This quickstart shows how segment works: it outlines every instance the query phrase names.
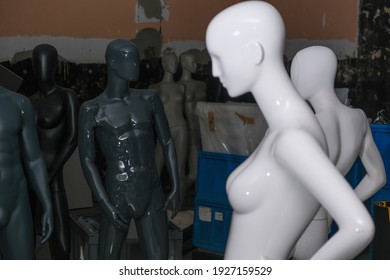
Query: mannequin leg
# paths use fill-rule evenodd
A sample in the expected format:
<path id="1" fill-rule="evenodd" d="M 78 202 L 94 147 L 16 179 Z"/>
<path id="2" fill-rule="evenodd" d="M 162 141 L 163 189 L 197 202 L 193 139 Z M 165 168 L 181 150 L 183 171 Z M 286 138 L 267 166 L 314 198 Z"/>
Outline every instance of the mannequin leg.
<path id="1" fill-rule="evenodd" d="M 69 259 L 70 255 L 70 221 L 68 208 L 68 204 L 65 190 L 61 178 L 54 178 L 50 185 L 53 207 L 53 211 L 54 229 L 53 234 L 50 240 L 51 258 L 57 260 L 64 260 Z"/>
<path id="2" fill-rule="evenodd" d="M 168 259 L 169 242 L 168 235 L 168 224 L 167 213 L 163 209 L 163 200 L 161 188 L 154 189 L 154 191 L 150 205 L 149 209 L 144 217 L 136 220 L 136 224 L 138 236 L 139 239 L 145 254 L 146 259 L 157 259 L 164 260 Z"/>
<path id="3" fill-rule="evenodd" d="M 175 145 L 178 165 L 181 185 L 180 193 L 181 197 L 181 203 L 182 205 L 185 199 L 187 190 L 187 186 L 185 178 L 185 170 L 187 159 L 188 134 L 186 126 L 176 126 L 178 127 L 171 128 L 172 137 L 173 137 Z"/>
<path id="4" fill-rule="evenodd" d="M 127 236 L 128 229 L 120 229 L 111 223 L 105 213 L 102 213 L 101 228 L 99 239 L 98 255 L 98 259 L 103 260 L 119 260 L 121 255 L 121 249 L 124 242 Z"/>
<path id="5" fill-rule="evenodd" d="M 13 260 L 30 260 L 34 259 L 34 235 L 32 218 L 27 191 L 25 188 L 24 191 L 19 194 L 19 198 L 17 204 L 10 220 L 7 226 L 0 231 L 0 246 L 2 253 L 4 259 Z"/>

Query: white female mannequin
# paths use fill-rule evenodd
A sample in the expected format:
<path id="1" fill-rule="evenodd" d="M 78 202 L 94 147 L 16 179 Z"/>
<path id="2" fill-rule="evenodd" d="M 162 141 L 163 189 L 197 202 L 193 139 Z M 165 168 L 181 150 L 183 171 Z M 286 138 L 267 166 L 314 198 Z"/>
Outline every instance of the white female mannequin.
<path id="1" fill-rule="evenodd" d="M 181 188 L 180 192 L 181 196 L 181 204 L 184 200 L 186 192 L 186 187 L 184 182 L 185 174 L 185 167 L 187 158 L 188 136 L 187 124 L 184 115 L 184 96 L 185 86 L 174 81 L 174 74 L 176 73 L 178 64 L 178 59 L 175 53 L 167 53 L 162 58 L 162 66 L 164 70 L 163 79 L 158 83 L 150 85 L 150 88 L 157 90 L 164 107 L 164 109 L 175 145 L 180 178 L 181 184 Z M 164 166 L 164 159 L 162 147 L 158 141 L 157 143 L 155 156 L 159 173 L 161 174 Z"/>
<path id="2" fill-rule="evenodd" d="M 206 86 L 205 82 L 194 80 L 191 75 L 196 72 L 197 65 L 195 56 L 193 52 L 188 51 L 180 55 L 180 58 L 182 73 L 179 83 L 185 85 L 185 113 L 189 135 L 189 148 L 188 167 L 187 182 L 189 187 L 195 182 L 197 173 L 197 160 L 198 152 L 201 148 L 201 143 L 199 123 L 198 117 L 195 113 L 196 104 L 200 101 L 206 101 Z"/>
<path id="3" fill-rule="evenodd" d="M 327 156 L 327 146 L 325 136 L 317 120 L 309 107 L 297 93 L 290 80 L 283 63 L 284 25 L 281 16 L 274 7 L 264 1 L 245 1 L 229 7 L 216 16 L 209 24 L 206 35 L 206 44 L 212 60 L 213 75 L 219 78 L 232 98 L 251 91 L 267 122 L 269 129 L 257 148 L 247 160 L 231 173 L 228 179 L 226 189 L 233 212 L 229 236 L 225 253 L 225 259 L 286 259 L 298 239 L 322 204 L 336 220 L 340 229 L 329 242 L 324 244 L 311 259 L 351 259 L 366 247 L 373 238 L 374 225 L 368 212 Z"/>
<path id="4" fill-rule="evenodd" d="M 362 110 L 351 108 L 342 104 L 335 93 L 334 82 L 337 71 L 337 57 L 330 48 L 319 46 L 314 46 L 303 49 L 296 54 L 291 64 L 291 80 L 302 97 L 311 104 L 324 131 L 328 145 L 329 157 L 343 176 L 345 176 L 359 156 L 367 173 L 355 189 L 355 193 L 361 201 L 365 201 L 378 191 L 385 184 L 386 178 L 384 166 L 381 156 L 374 142 L 366 115 Z M 328 234 L 328 225 L 326 212 L 322 209 L 313 220 L 297 244 L 293 258 L 298 259 L 308 259 L 326 242 Z"/>

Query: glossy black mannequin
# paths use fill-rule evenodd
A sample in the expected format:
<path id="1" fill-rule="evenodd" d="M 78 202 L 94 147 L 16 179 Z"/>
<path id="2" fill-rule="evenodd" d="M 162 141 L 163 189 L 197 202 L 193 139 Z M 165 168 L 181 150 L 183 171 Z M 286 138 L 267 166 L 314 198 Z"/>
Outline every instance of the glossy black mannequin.
<path id="1" fill-rule="evenodd" d="M 79 142 L 80 158 L 86 180 L 103 209 L 100 235 L 99 240 L 99 259 L 119 259 L 122 245 L 126 238 L 131 218 L 135 220 L 138 236 L 147 259 L 168 259 L 168 225 L 166 209 L 171 202 L 173 209 L 173 217 L 178 212 L 180 193 L 179 176 L 175 148 L 161 101 L 155 91 L 129 88 L 129 82 L 137 80 L 139 75 L 139 56 L 138 49 L 130 41 L 119 39 L 111 42 L 107 47 L 106 56 L 108 79 L 106 89 L 95 99 L 85 102 L 81 107 L 79 119 Z M 167 169 L 170 175 L 172 184 L 172 190 L 165 203 L 155 160 L 155 145 L 154 130 L 163 148 Z M 95 139 L 103 154 L 107 168 L 105 182 L 103 182 L 95 163 Z"/>
<path id="2" fill-rule="evenodd" d="M 68 205 L 63 178 L 63 167 L 77 146 L 77 135 L 78 101 L 75 92 L 71 89 L 61 87 L 55 83 L 55 75 L 58 64 L 58 55 L 57 51 L 53 46 L 46 44 L 42 44 L 35 47 L 33 51 L 33 67 L 38 89 L 38 92 L 31 97 L 32 102 L 35 109 L 37 122 L 37 128 L 39 141 L 48 170 L 49 185 L 52 197 L 54 216 L 54 231 L 50 241 L 51 255 L 52 259 L 69 259 L 70 253 L 70 225 L 68 209 Z"/>
<path id="3" fill-rule="evenodd" d="M 26 174 L 31 183 L 33 189 L 42 205 L 43 212 L 42 221 L 42 230 L 41 243 L 45 242 L 50 236 L 53 230 L 53 216 L 51 200 L 48 185 L 46 167 L 39 147 L 34 118 L 34 111 L 30 101 L 24 96 L 10 91 L 0 86 L 0 250 L 4 259 L 34 259 L 34 234 L 31 210 L 29 202 L 27 186 L 21 160 L 22 159 Z"/>

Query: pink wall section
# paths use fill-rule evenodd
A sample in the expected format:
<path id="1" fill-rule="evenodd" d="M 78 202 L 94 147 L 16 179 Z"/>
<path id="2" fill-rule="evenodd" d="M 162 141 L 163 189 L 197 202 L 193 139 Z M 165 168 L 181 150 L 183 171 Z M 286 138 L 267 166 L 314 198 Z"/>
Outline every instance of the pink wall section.
<path id="1" fill-rule="evenodd" d="M 214 15 L 224 8 L 240 1 L 234 0 L 166 0 L 170 15 L 168 21 L 160 23 L 135 23 L 135 14 L 136 0 L 34 0 L 1 0 L 0 5 L 0 36 L 38 36 L 42 35 L 57 36 L 66 36 L 78 38 L 134 38 L 137 31 L 145 27 L 161 28 L 164 42 L 192 40 L 204 40 L 204 34 L 208 23 Z M 358 30 L 358 0 L 329 0 L 325 1 L 313 0 L 268 0 L 278 8 L 285 20 L 287 31 L 287 38 L 292 39 L 331 40 L 345 39 L 356 42 Z"/>

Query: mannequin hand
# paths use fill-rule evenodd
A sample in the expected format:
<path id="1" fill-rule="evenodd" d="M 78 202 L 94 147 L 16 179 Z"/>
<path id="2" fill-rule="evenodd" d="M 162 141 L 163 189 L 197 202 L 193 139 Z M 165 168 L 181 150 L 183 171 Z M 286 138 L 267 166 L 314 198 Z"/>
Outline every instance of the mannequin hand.
<path id="1" fill-rule="evenodd" d="M 125 217 L 119 212 L 117 208 L 112 205 L 108 203 L 102 203 L 102 206 L 104 211 L 111 221 L 115 226 L 121 229 L 127 229 L 129 225 L 129 223 Z"/>
<path id="2" fill-rule="evenodd" d="M 47 241 L 50 237 L 53 231 L 54 226 L 53 225 L 53 221 L 52 212 L 48 210 L 45 210 L 42 217 L 42 234 L 40 238 L 40 240 L 41 244 L 42 244 Z"/>
<path id="3" fill-rule="evenodd" d="M 177 214 L 179 210 L 180 202 L 180 193 L 178 190 L 180 189 L 176 189 L 174 188 L 172 192 L 169 195 L 165 203 L 164 210 L 166 211 L 170 203 L 171 205 L 172 203 L 172 212 L 171 219 L 173 219 Z"/>

